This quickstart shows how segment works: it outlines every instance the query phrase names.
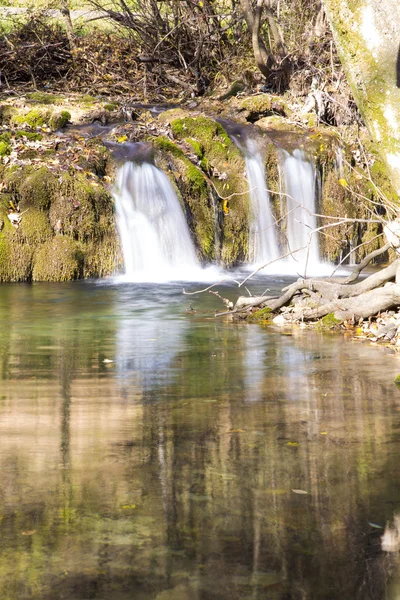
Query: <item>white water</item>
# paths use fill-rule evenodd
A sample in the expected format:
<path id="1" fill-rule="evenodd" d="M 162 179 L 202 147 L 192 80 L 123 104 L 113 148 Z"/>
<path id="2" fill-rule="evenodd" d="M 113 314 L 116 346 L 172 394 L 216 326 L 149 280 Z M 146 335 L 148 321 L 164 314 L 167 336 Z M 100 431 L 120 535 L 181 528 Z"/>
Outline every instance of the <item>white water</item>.
<path id="1" fill-rule="evenodd" d="M 318 274 L 327 265 L 322 265 L 319 256 L 318 233 L 310 234 L 317 227 L 316 212 L 316 171 L 313 163 L 308 160 L 304 152 L 300 150 L 294 150 L 292 155 L 283 150 L 283 172 L 286 192 L 288 196 L 282 201 L 283 209 L 287 213 L 286 224 L 286 230 L 288 251 L 293 253 L 289 260 L 297 272 L 303 275 Z"/>
<path id="2" fill-rule="evenodd" d="M 157 282 L 176 280 L 207 280 L 215 278 L 214 269 L 201 269 L 182 208 L 174 190 L 167 176 L 151 163 L 136 164 L 127 161 L 118 171 L 116 184 L 113 193 L 116 202 L 117 224 L 121 240 L 125 269 L 124 279 L 128 281 Z"/>
<path id="3" fill-rule="evenodd" d="M 264 162 L 260 151 L 255 140 L 249 138 L 246 142 L 246 146 L 244 151 L 252 212 L 252 222 L 250 228 L 249 251 L 249 259 L 251 263 L 258 265 L 265 264 L 278 258 L 280 254 L 276 237 L 276 227 L 271 208 L 269 195 L 267 187 Z"/>

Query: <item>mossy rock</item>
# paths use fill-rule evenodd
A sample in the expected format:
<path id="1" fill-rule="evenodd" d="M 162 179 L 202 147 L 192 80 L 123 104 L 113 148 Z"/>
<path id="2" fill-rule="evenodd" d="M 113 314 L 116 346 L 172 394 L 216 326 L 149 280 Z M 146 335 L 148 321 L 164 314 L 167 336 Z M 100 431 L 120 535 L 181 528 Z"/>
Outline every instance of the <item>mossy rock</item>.
<path id="1" fill-rule="evenodd" d="M 32 248 L 36 248 L 48 240 L 54 235 L 49 221 L 47 213 L 31 207 L 22 217 L 19 229 L 20 234 L 24 239 Z"/>
<path id="2" fill-rule="evenodd" d="M 256 122 L 261 118 L 270 115 L 285 115 L 288 113 L 288 109 L 282 97 L 268 94 L 258 94 L 260 95 L 251 96 L 239 101 L 238 105 L 241 110 L 247 111 L 247 120 L 251 122 Z"/>
<path id="3" fill-rule="evenodd" d="M 337 328 L 337 326 L 341 324 L 343 322 L 340 320 L 335 318 L 334 313 L 329 313 L 323 317 L 319 320 L 316 326 L 317 329 L 327 330 Z"/>
<path id="4" fill-rule="evenodd" d="M 171 123 L 171 128 L 174 136 L 178 139 L 182 139 L 197 140 L 202 150 L 203 154 L 207 154 L 210 160 L 216 159 L 218 161 L 223 161 L 229 159 L 230 149 L 235 155 L 235 147 L 232 143 L 227 133 L 219 123 L 205 116 L 199 116 L 197 117 L 187 117 L 180 119 L 173 120 Z"/>
<path id="5" fill-rule="evenodd" d="M 109 233 L 99 240 L 93 241 L 85 245 L 84 252 L 84 265 L 83 276 L 86 278 L 103 278 L 122 271 L 124 266 L 119 237 L 114 224 L 114 226 L 110 225 L 109 229 Z"/>
<path id="6" fill-rule="evenodd" d="M 233 82 L 228 91 L 222 95 L 218 98 L 221 101 L 223 101 L 236 96 L 240 93 L 244 91 L 246 86 L 245 85 L 242 81 L 238 80 Z"/>
<path id="7" fill-rule="evenodd" d="M 0 141 L 7 142 L 7 143 L 11 141 L 12 137 L 12 136 L 10 131 L 5 131 L 0 134 Z"/>
<path id="8" fill-rule="evenodd" d="M 17 125 L 26 125 L 32 128 L 43 127 L 48 123 L 50 112 L 46 110 L 35 108 L 27 112 L 23 112 L 18 114 L 13 115 L 11 120 L 13 124 Z"/>
<path id="9" fill-rule="evenodd" d="M 67 281 L 77 279 L 81 277 L 83 272 L 83 255 L 81 247 L 79 243 L 66 236 L 59 235 L 48 241 L 39 249 L 34 258 L 34 263 L 32 277 L 34 281 Z"/>
<path id="10" fill-rule="evenodd" d="M 13 178 L 11 188 L 19 195 L 19 204 L 22 211 L 29 207 L 34 207 L 43 210 L 47 210 L 52 202 L 59 192 L 60 185 L 55 174 L 50 171 L 47 167 L 42 167 L 35 169 L 29 167 L 16 172 Z"/>
<path id="11" fill-rule="evenodd" d="M 65 110 L 60 111 L 44 108 L 34 108 L 27 112 L 23 111 L 19 111 L 11 116 L 11 123 L 17 127 L 23 125 L 30 127 L 31 129 L 42 128 L 48 126 L 54 131 L 63 128 L 71 118 L 71 114 Z"/>
<path id="12" fill-rule="evenodd" d="M 185 156 L 184 153 L 177 145 L 167 138 L 162 136 L 158 136 L 160 137 L 151 138 L 151 141 L 154 146 L 160 150 L 164 151 L 171 154 L 177 158 L 182 158 Z"/>
<path id="13" fill-rule="evenodd" d="M 65 173 L 62 177 L 60 192 L 52 203 L 49 212 L 50 225 L 56 230 L 57 221 L 61 221 L 64 233 L 82 242 L 98 239 L 107 231 L 107 227 L 113 222 L 114 206 L 111 196 L 104 188 L 94 181 L 89 181 L 83 173 Z"/>
<path id="14" fill-rule="evenodd" d="M 34 92 L 26 94 L 27 101 L 31 104 L 40 104 L 44 105 L 57 104 L 61 104 L 65 101 L 63 98 L 54 94 L 49 93 L 45 92 Z"/>
<path id="15" fill-rule="evenodd" d="M 5 156 L 11 154 L 12 149 L 11 145 L 7 142 L 2 140 L 0 140 L 0 156 Z"/>
<path id="16" fill-rule="evenodd" d="M 79 100 L 84 103 L 87 104 L 93 104 L 97 102 L 97 99 L 94 97 L 88 94 L 84 94 Z"/>
<path id="17" fill-rule="evenodd" d="M 249 316 L 247 320 L 249 322 L 257 323 L 258 322 L 270 322 L 272 317 L 272 310 L 268 307 L 267 307 L 256 311 Z"/>
<path id="18" fill-rule="evenodd" d="M 30 141 L 40 141 L 44 138 L 41 134 L 33 132 L 29 132 L 24 130 L 17 130 L 15 134 L 16 139 L 17 138 L 25 138 Z"/>
<path id="19" fill-rule="evenodd" d="M 0 235 L 0 282 L 21 282 L 30 280 L 32 271 L 32 261 L 33 249 L 29 244 L 25 243 L 19 231 L 11 228 L 3 231 Z M 7 219 L 3 222 L 6 224 Z"/>
<path id="20" fill-rule="evenodd" d="M 211 204 L 207 182 L 203 172 L 190 161 L 178 147 L 166 138 L 159 137 L 154 140 L 156 146 L 160 151 L 156 158 L 157 164 L 169 177 L 176 190 L 186 216 L 186 219 L 193 234 L 194 239 L 203 259 L 211 260 L 215 258 L 214 245 L 214 214 Z"/>
<path id="21" fill-rule="evenodd" d="M 226 266 L 232 266 L 248 259 L 248 240 L 250 211 L 247 182 L 245 176 L 245 163 L 244 158 L 238 149 L 232 142 L 227 133 L 221 124 L 206 116 L 201 115 L 196 117 L 186 116 L 171 120 L 170 124 L 174 137 L 190 145 L 195 152 L 201 166 L 212 185 L 208 185 L 208 194 L 211 193 L 216 197 L 218 221 L 221 225 L 221 250 L 219 257 Z M 192 169 L 188 168 L 184 174 L 196 186 L 204 186 L 197 173 L 198 169 L 195 166 L 196 172 Z M 225 199 L 229 198 L 229 213 L 223 210 Z"/>
<path id="22" fill-rule="evenodd" d="M 99 177 L 103 177 L 107 170 L 107 165 L 110 154 L 103 141 L 96 137 L 87 141 L 81 154 L 78 161 L 78 165 L 88 172 L 91 172 Z"/>
<path id="23" fill-rule="evenodd" d="M 16 108 L 7 104 L 1 104 L 0 107 L 0 124 L 5 125 L 9 124 L 12 120 L 13 116 L 18 112 Z"/>
<path id="24" fill-rule="evenodd" d="M 51 129 L 54 131 L 64 128 L 71 119 L 71 115 L 69 111 L 64 110 L 60 112 L 53 112 L 49 118 L 48 123 Z"/>

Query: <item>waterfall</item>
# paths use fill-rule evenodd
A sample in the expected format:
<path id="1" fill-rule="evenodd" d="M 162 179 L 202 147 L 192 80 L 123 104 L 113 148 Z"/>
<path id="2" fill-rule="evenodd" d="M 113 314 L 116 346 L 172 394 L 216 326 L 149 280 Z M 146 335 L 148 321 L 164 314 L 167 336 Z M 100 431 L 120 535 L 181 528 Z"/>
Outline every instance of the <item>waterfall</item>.
<path id="1" fill-rule="evenodd" d="M 309 161 L 303 151 L 297 149 L 290 154 L 282 149 L 283 161 L 283 173 L 286 192 L 288 196 L 283 203 L 283 212 L 287 212 L 286 225 L 288 251 L 300 250 L 293 253 L 291 260 L 296 267 L 297 272 L 308 273 L 318 271 L 320 266 L 318 239 L 318 234 L 316 233 L 310 237 L 310 232 L 317 227 L 316 212 L 316 171 L 313 163 Z"/>
<path id="2" fill-rule="evenodd" d="M 263 158 L 255 140 L 247 138 L 244 150 L 252 214 L 252 221 L 250 226 L 249 247 L 249 258 L 252 263 L 259 264 L 264 264 L 275 259 L 280 256 L 278 245 L 276 238 L 276 227 L 271 208 L 269 195 L 267 187 L 265 168 Z"/>
<path id="3" fill-rule="evenodd" d="M 131 281 L 148 281 L 193 280 L 195 271 L 201 270 L 186 220 L 178 198 L 167 176 L 152 164 L 147 163 L 137 164 L 133 162 L 125 162 L 118 171 L 116 184 L 113 194 L 116 202 L 117 224 L 121 241 L 124 260 L 126 278 Z"/>

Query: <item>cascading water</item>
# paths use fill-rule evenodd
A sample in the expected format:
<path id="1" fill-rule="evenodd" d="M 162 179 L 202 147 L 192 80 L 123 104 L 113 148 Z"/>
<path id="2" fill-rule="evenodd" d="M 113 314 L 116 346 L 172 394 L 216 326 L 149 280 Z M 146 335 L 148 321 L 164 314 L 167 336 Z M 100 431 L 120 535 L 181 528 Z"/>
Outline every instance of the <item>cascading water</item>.
<path id="1" fill-rule="evenodd" d="M 116 184 L 113 194 L 116 202 L 117 222 L 121 240 L 126 278 L 132 281 L 160 281 L 193 279 L 195 272 L 201 269 L 180 202 L 167 176 L 155 166 L 149 163 L 137 164 L 133 162 L 125 162 L 118 171 Z"/>
<path id="2" fill-rule="evenodd" d="M 244 150 L 252 213 L 252 222 L 250 226 L 249 249 L 249 258 L 252 263 L 257 264 L 264 264 L 278 258 L 280 254 L 276 237 L 276 227 L 271 208 L 269 195 L 267 187 L 264 163 L 260 150 L 255 139 L 247 138 Z"/>
<path id="3" fill-rule="evenodd" d="M 288 251 L 293 252 L 291 259 L 296 264 L 296 271 L 304 273 L 318 272 L 320 265 L 319 250 L 317 233 L 310 235 L 312 231 L 316 229 L 317 225 L 315 214 L 316 210 L 316 171 L 313 163 L 309 161 L 303 151 L 297 149 L 291 154 L 282 149 L 283 161 L 283 172 L 286 192 L 288 195 L 283 203 L 283 211 L 287 213 L 286 222 L 286 230 Z"/>

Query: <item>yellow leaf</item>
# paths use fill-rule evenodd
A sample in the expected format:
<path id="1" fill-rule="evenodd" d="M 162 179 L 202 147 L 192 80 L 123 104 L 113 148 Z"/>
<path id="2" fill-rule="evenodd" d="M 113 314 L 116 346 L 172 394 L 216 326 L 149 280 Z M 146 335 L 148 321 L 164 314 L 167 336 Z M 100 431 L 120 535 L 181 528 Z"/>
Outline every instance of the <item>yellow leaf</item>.
<path id="1" fill-rule="evenodd" d="M 228 215 L 229 213 L 229 204 L 228 200 L 224 200 L 223 203 L 223 208 L 224 214 Z"/>
<path id="2" fill-rule="evenodd" d="M 294 447 L 298 446 L 298 442 L 294 442 L 290 441 L 288 443 L 287 441 L 287 446 Z"/>
<path id="3" fill-rule="evenodd" d="M 135 509 L 136 507 L 136 505 L 134 504 L 130 504 L 132 505 L 126 504 L 128 505 L 122 505 L 122 507 L 121 508 L 125 510 L 131 509 Z"/>
<path id="4" fill-rule="evenodd" d="M 344 187 L 348 187 L 348 184 L 346 180 L 344 179 L 339 179 L 340 186 L 341 184 Z"/>
<path id="5" fill-rule="evenodd" d="M 325 435 L 329 434 L 325 431 L 322 431 L 321 433 L 320 431 L 320 435 Z"/>
<path id="6" fill-rule="evenodd" d="M 119 143 L 123 143 L 123 142 L 127 141 L 127 135 L 123 135 L 119 137 L 118 136 L 117 140 Z"/>

